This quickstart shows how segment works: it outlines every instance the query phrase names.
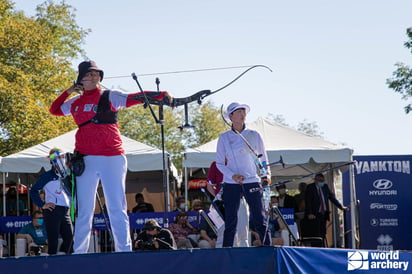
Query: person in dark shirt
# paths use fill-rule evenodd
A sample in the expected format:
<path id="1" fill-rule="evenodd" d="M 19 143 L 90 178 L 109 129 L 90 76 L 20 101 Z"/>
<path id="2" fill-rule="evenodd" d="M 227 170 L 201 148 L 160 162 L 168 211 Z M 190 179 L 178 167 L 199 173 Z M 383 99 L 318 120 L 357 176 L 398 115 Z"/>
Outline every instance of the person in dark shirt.
<path id="1" fill-rule="evenodd" d="M 176 250 L 176 244 L 173 237 L 172 233 L 167 229 L 162 229 L 155 219 L 149 219 L 144 225 L 141 233 L 137 237 L 135 244 L 135 248 L 141 251 L 150 250 L 154 251 L 155 250 Z"/>
<path id="2" fill-rule="evenodd" d="M 132 210 L 133 213 L 146 212 L 154 212 L 154 208 L 152 204 L 144 201 L 144 197 L 142 193 L 137 193 L 135 196 L 135 200 L 137 204 Z"/>
<path id="3" fill-rule="evenodd" d="M 315 175 L 314 182 L 308 185 L 306 189 L 305 196 L 305 207 L 304 224 L 302 224 L 302 233 L 304 237 L 322 237 L 325 241 L 326 235 L 326 224 L 330 219 L 331 209 L 329 205 L 329 201 L 333 203 L 335 206 L 344 211 L 348 211 L 350 209 L 347 207 L 342 205 L 336 198 L 334 193 L 329 189 L 328 184 L 325 183 L 325 178 L 323 174 L 320 173 Z"/>
<path id="4" fill-rule="evenodd" d="M 217 231 L 213 228 L 210 226 L 214 224 L 208 223 L 203 217 L 199 226 L 200 234 L 200 239 L 198 243 L 198 247 L 201 248 L 214 248 L 216 247 L 217 235 Z"/>
<path id="5" fill-rule="evenodd" d="M 276 189 L 279 194 L 278 201 L 278 207 L 281 208 L 292 208 L 296 210 L 296 206 L 294 197 L 287 194 L 286 191 L 286 185 L 283 184 L 283 185 L 276 186 Z"/>

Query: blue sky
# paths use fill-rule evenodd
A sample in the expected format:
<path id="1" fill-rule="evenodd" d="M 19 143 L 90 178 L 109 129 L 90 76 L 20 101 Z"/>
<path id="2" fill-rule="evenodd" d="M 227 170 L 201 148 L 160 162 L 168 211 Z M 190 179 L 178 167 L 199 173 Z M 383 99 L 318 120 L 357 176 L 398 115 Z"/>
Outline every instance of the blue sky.
<path id="1" fill-rule="evenodd" d="M 412 67 L 412 54 L 402 45 L 407 40 L 406 29 L 412 26 L 412 0 L 398 0 L 296 1 L 258 0 L 250 1 L 236 0 L 178 0 L 174 1 L 140 0 L 96 1 L 69 0 L 65 2 L 76 8 L 76 21 L 82 27 L 91 29 L 84 46 L 88 57 L 96 62 L 104 70 L 107 77 L 128 76 L 133 72 L 137 74 L 262 64 L 272 68 L 273 73 L 261 68 L 252 70 L 228 88 L 206 98 L 218 106 L 235 101 L 250 104 L 251 110 L 248 121 L 271 114 L 282 115 L 292 127 L 305 120 L 317 123 L 325 138 L 332 142 L 345 144 L 354 149 L 355 155 L 412 154 L 412 114 L 406 115 L 402 109 L 406 102 L 386 86 L 386 79 L 391 77 L 396 62 L 404 62 Z M 161 89 L 170 91 L 175 97 L 185 97 L 204 89 L 214 90 L 229 82 L 245 69 L 235 69 L 181 74 L 159 75 Z M 131 77 L 107 78 L 103 81 L 104 86 L 137 91 L 137 86 Z M 33 15 L 35 7 L 44 1 L 18 0 L 16 4 L 17 9 L 24 10 L 27 15 Z M 155 76 L 143 76 L 138 79 L 144 90 L 155 89 Z M 73 61 L 74 68 L 82 60 Z"/>

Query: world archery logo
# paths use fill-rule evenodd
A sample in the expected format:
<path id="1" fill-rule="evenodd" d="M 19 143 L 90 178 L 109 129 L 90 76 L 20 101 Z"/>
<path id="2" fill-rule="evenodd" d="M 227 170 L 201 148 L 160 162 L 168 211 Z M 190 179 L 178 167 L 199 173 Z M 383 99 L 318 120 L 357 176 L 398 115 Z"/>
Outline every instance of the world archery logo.
<path id="1" fill-rule="evenodd" d="M 369 251 L 356 251 L 354 252 L 348 252 L 347 255 L 348 260 L 347 269 L 348 271 L 355 270 L 367 270 L 369 269 L 368 252 Z"/>
<path id="2" fill-rule="evenodd" d="M 384 251 L 380 252 L 364 251 L 356 251 L 352 252 L 348 252 L 347 255 L 348 260 L 347 265 L 347 271 L 358 270 L 381 270 L 394 269 L 398 270 L 407 271 L 409 265 L 409 261 L 401 261 L 400 255 L 399 251 Z"/>

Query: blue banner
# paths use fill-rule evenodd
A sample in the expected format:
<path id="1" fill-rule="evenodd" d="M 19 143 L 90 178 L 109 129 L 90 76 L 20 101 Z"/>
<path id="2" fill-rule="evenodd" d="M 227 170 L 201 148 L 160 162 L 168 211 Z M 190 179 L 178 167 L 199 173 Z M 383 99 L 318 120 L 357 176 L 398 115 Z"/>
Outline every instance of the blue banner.
<path id="1" fill-rule="evenodd" d="M 147 220 L 154 219 L 158 222 L 160 226 L 165 227 L 165 217 L 169 223 L 173 223 L 178 213 L 179 212 L 170 212 L 166 213 L 160 212 L 151 212 L 149 213 L 132 213 L 128 214 L 129 217 L 130 229 L 142 229 Z M 97 230 L 106 230 L 106 220 L 109 224 L 110 222 L 107 215 L 105 216 L 101 214 L 96 214 L 94 217 L 93 228 Z M 199 222 L 200 218 L 197 211 L 187 211 L 188 219 L 192 226 L 197 227 L 199 226 Z"/>
<path id="2" fill-rule="evenodd" d="M 0 217 L 0 233 L 18 233 L 22 227 L 26 225 L 31 222 L 31 217 L 29 216 L 8 216 L 6 217 Z"/>
<path id="3" fill-rule="evenodd" d="M 160 226 L 165 227 L 164 219 L 167 218 L 168 222 L 171 223 L 175 222 L 175 219 L 178 213 L 177 211 L 165 213 L 163 212 L 137 213 L 129 213 L 128 215 L 129 217 L 130 229 L 141 229 L 148 219 L 154 219 L 158 222 Z M 0 233 L 18 233 L 21 228 L 25 225 L 32 221 L 30 216 L 9 216 L 5 217 L 0 217 Z M 110 221 L 107 215 L 99 214 L 95 214 L 93 221 L 93 229 L 98 230 L 106 230 L 108 225 L 110 225 Z M 294 225 L 294 210 L 289 208 L 279 208 L 284 218 L 288 225 Z M 198 211 L 188 211 L 187 213 L 189 222 L 192 226 L 197 228 L 199 226 L 202 216 L 199 216 Z"/>
<path id="4" fill-rule="evenodd" d="M 277 249 L 277 273 L 369 273 L 410 273 L 411 266 L 410 265 L 412 258 L 412 253 L 396 251 L 377 251 L 340 249 L 318 248 L 304 248 L 282 247 Z"/>
<path id="5" fill-rule="evenodd" d="M 294 217 L 294 209 L 292 208 L 279 208 L 280 212 L 281 212 L 284 219 L 288 225 L 293 225 L 295 224 Z"/>
<path id="6" fill-rule="evenodd" d="M 412 194 L 412 178 L 410 164 L 412 160 L 412 155 L 401 155 L 399 156 L 354 156 L 355 163 L 354 166 L 355 186 L 357 199 L 360 203 L 359 213 L 360 215 L 360 248 L 365 249 L 392 250 L 412 250 L 412 239 L 410 232 L 412 225 L 412 220 L 410 217 L 410 213 Z M 344 200 L 345 204 L 349 204 L 349 178 L 348 173 L 344 173 Z"/>

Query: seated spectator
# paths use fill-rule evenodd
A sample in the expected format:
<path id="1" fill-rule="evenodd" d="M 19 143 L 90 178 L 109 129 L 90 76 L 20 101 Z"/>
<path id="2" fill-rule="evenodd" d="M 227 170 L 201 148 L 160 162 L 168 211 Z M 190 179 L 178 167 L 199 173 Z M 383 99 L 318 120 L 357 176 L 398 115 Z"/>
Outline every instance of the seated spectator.
<path id="1" fill-rule="evenodd" d="M 274 206 L 278 207 L 279 206 L 277 196 L 273 195 L 270 197 L 270 208 L 274 208 L 272 207 Z"/>
<path id="2" fill-rule="evenodd" d="M 256 231 L 250 230 L 251 236 L 251 246 L 258 246 L 256 247 L 262 246 L 262 242 L 259 235 Z"/>
<path id="3" fill-rule="evenodd" d="M 18 239 L 26 239 L 28 246 L 28 250 L 39 250 L 39 247 L 42 253 L 47 253 L 47 234 L 46 229 L 44 225 L 43 213 L 40 211 L 35 211 L 32 215 L 32 222 L 28 224 L 21 228 L 16 237 Z"/>
<path id="4" fill-rule="evenodd" d="M 137 237 L 135 244 L 135 248 L 142 251 L 147 250 L 172 250 L 176 249 L 176 244 L 173 237 L 172 233 L 168 230 L 160 227 L 160 226 L 155 219 L 149 219 L 145 224 L 141 233 Z"/>
<path id="5" fill-rule="evenodd" d="M 178 249 L 187 249 L 195 247 L 197 245 L 194 241 L 187 237 L 192 234 L 198 234 L 198 231 L 189 223 L 187 214 L 185 212 L 181 212 L 177 215 L 175 223 L 170 224 L 169 228 L 173 235 Z"/>
<path id="6" fill-rule="evenodd" d="M 176 198 L 175 203 L 176 207 L 174 211 L 181 212 L 185 212 L 186 210 L 186 201 L 185 197 L 181 196 L 180 196 Z"/>
<path id="7" fill-rule="evenodd" d="M 200 239 L 198 243 L 198 247 L 201 248 L 214 248 L 216 247 L 217 233 L 205 219 L 203 217 L 199 226 L 200 234 Z"/>
<path id="8" fill-rule="evenodd" d="M 270 232 L 272 239 L 272 245 L 283 245 L 283 241 L 281 235 L 281 230 L 285 229 L 285 228 L 281 222 L 278 222 L 278 217 L 273 208 L 273 206 L 278 206 L 278 201 L 276 196 L 271 196 L 271 207 L 269 219 L 269 226 Z"/>
<path id="9" fill-rule="evenodd" d="M 0 257 L 5 257 L 9 255 L 8 250 L 7 243 L 3 238 L 3 237 L 0 233 Z"/>
<path id="10" fill-rule="evenodd" d="M 202 210 L 203 208 L 203 204 L 201 200 L 199 199 L 196 199 L 192 200 L 192 205 L 191 210 L 195 211 Z"/>
<path id="11" fill-rule="evenodd" d="M 137 193 L 135 196 L 135 200 L 137 204 L 132 210 L 133 213 L 144 212 L 154 212 L 154 208 L 152 204 L 150 203 L 145 202 L 144 197 L 142 193 Z"/>

